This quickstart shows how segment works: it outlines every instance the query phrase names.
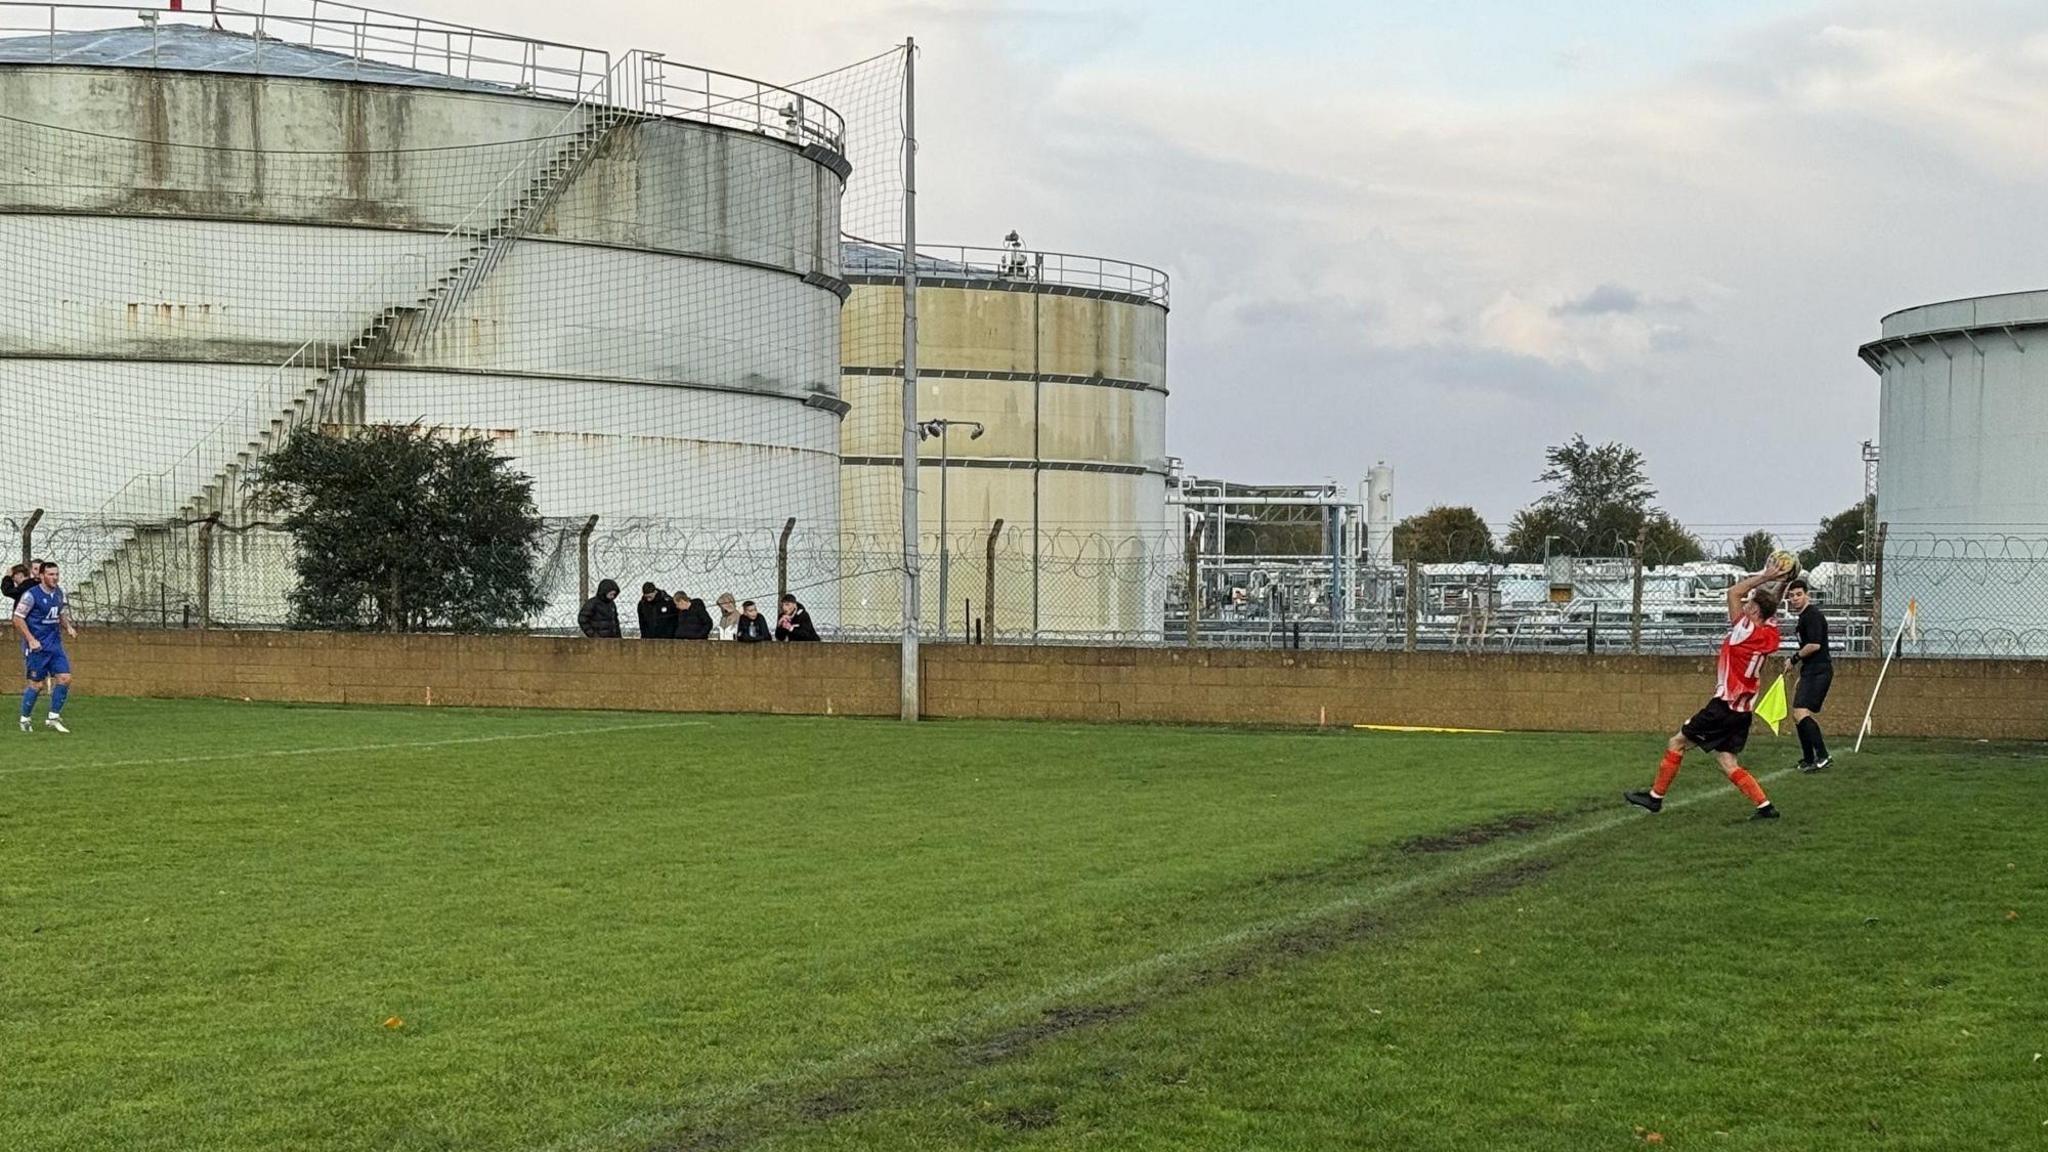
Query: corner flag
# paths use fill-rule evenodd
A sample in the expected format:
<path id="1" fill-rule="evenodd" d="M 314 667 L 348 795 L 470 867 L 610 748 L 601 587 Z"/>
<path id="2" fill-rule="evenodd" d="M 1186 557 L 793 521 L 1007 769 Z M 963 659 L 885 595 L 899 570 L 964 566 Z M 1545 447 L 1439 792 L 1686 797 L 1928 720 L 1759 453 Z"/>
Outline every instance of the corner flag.
<path id="1" fill-rule="evenodd" d="M 1784 675 L 1780 675 L 1755 706 L 1754 715 L 1769 725 L 1773 736 L 1778 735 L 1780 726 L 1788 715 Z"/>

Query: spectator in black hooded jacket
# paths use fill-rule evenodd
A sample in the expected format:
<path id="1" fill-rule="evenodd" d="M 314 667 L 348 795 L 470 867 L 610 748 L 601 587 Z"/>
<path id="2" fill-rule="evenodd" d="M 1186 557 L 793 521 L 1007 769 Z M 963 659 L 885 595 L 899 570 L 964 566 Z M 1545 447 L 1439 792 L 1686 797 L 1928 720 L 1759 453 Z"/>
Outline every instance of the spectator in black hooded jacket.
<path id="1" fill-rule="evenodd" d="M 792 593 L 784 593 L 780 600 L 780 613 L 774 632 L 777 641 L 818 641 L 820 637 L 807 611 Z"/>
<path id="2" fill-rule="evenodd" d="M 676 637 L 685 640 L 705 640 L 711 636 L 713 628 L 712 617 L 701 598 L 690 597 L 687 593 L 679 592 L 675 599 L 679 610 Z"/>
<path id="3" fill-rule="evenodd" d="M 615 600 L 621 591 L 615 580 L 607 579 L 600 581 L 596 594 L 579 611 L 579 626 L 584 636 L 592 638 L 622 638 Z"/>
<path id="4" fill-rule="evenodd" d="M 644 583 L 638 609 L 640 634 L 643 639 L 674 639 L 677 633 L 677 608 L 672 597 L 650 582 Z"/>

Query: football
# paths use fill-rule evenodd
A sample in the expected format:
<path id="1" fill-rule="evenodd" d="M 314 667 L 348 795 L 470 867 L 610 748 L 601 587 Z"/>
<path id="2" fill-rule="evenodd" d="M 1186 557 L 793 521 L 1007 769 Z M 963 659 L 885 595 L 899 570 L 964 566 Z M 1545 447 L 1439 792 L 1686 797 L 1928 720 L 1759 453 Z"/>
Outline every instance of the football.
<path id="1" fill-rule="evenodd" d="M 1789 550 L 1780 550 L 1773 553 L 1770 558 L 1770 566 L 1776 566 L 1780 571 L 1774 582 L 1788 581 L 1800 575 L 1800 567 L 1797 555 Z"/>

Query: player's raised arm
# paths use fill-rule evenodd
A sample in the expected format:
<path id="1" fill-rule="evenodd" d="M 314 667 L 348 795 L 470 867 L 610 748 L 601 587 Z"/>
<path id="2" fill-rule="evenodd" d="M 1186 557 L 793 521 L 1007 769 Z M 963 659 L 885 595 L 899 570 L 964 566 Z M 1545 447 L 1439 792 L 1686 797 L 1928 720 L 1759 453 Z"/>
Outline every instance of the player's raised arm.
<path id="1" fill-rule="evenodd" d="M 1774 556 L 1763 570 L 1731 585 L 1727 593 L 1727 608 L 1729 620 L 1733 622 L 1741 617 L 1743 600 L 1757 587 L 1780 576 L 1785 571 Z"/>

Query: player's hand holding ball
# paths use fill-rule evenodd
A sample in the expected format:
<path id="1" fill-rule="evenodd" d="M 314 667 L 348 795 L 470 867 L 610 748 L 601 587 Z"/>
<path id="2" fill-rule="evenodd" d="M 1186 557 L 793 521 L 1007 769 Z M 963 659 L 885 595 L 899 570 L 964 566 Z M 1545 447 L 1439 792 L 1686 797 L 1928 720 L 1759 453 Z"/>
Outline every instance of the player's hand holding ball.
<path id="1" fill-rule="evenodd" d="M 1786 550 L 1780 550 L 1771 554 L 1763 573 L 1765 585 L 1782 598 L 1785 585 L 1799 573 L 1800 566 L 1796 554 Z"/>

